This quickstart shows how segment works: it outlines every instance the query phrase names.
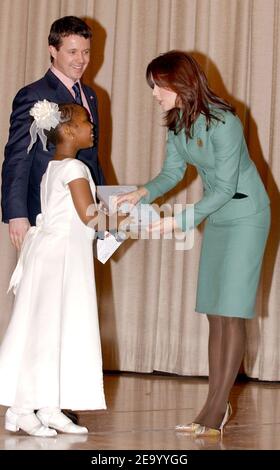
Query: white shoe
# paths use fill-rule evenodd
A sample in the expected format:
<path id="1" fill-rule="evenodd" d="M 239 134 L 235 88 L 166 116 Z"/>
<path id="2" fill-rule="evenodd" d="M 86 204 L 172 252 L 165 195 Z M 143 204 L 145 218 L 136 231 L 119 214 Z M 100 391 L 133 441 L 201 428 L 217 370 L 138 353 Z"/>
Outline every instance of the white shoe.
<path id="1" fill-rule="evenodd" d="M 76 434 L 88 434 L 88 428 L 74 424 L 71 420 L 58 409 L 54 409 L 52 412 L 48 413 L 41 409 L 37 411 L 37 416 L 43 425 L 50 427 L 59 431 L 63 433 Z"/>
<path id="2" fill-rule="evenodd" d="M 15 432 L 21 430 L 25 431 L 29 435 L 45 437 L 51 437 L 57 435 L 56 431 L 45 426 L 41 422 L 36 416 L 34 412 L 27 414 L 17 414 L 13 412 L 9 407 L 5 416 L 5 429 L 9 431 Z"/>

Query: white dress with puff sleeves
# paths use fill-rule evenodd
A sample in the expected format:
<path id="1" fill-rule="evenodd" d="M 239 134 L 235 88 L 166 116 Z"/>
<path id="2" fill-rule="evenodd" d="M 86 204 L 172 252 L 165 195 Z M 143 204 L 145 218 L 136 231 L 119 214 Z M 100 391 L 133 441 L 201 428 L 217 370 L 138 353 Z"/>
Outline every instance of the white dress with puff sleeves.
<path id="1" fill-rule="evenodd" d="M 92 250 L 93 230 L 82 223 L 74 207 L 68 183 L 78 178 L 85 178 L 89 181 L 93 195 L 95 195 L 95 187 L 88 168 L 79 160 L 67 158 L 61 161 L 51 160 L 41 182 L 41 197 L 42 213 L 37 218 L 36 227 L 31 227 L 25 238 L 18 263 L 11 280 L 11 286 L 16 294 L 12 316 L 0 350 L 0 403 L 4 405 L 37 409 L 44 407 L 55 407 L 78 410 L 106 409 L 103 386 L 102 360 L 93 261 Z"/>

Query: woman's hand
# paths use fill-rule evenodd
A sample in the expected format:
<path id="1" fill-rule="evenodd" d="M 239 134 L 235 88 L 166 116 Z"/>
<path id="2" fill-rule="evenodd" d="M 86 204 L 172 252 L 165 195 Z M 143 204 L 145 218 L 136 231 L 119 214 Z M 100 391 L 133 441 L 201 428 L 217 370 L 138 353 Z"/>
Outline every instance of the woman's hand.
<path id="1" fill-rule="evenodd" d="M 128 193 L 120 194 L 116 197 L 116 204 L 119 208 L 122 203 L 126 202 L 132 205 L 136 205 L 138 203 L 140 199 L 148 194 L 148 190 L 144 187 L 140 187 L 136 190 Z"/>
<path id="2" fill-rule="evenodd" d="M 164 217 L 150 225 L 147 229 L 149 233 L 159 233 L 160 235 L 167 234 L 179 228 L 178 227 L 175 217 Z"/>

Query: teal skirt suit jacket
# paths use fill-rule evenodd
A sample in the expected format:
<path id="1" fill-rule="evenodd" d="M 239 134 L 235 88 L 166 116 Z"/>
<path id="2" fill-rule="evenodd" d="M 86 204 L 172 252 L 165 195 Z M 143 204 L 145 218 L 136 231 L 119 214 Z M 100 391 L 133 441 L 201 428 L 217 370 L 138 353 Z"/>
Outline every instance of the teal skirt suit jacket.
<path id="1" fill-rule="evenodd" d="M 250 158 L 239 118 L 230 112 L 211 109 L 222 121 L 213 120 L 207 131 L 205 116 L 201 114 L 194 124 L 192 138 L 187 140 L 184 129 L 176 135 L 173 131 L 168 131 L 167 148 L 166 157 L 160 174 L 145 186 L 149 194 L 140 202 L 149 203 L 173 188 L 184 176 L 188 164 L 195 166 L 202 180 L 204 190 L 202 199 L 186 210 L 175 216 L 179 227 L 184 231 L 192 229 L 206 219 L 206 223 L 201 251 L 197 291 L 196 312 L 234 317 L 250 318 L 254 316 L 255 301 L 265 247 L 270 225 L 270 212 L 269 199 L 256 167 Z"/>

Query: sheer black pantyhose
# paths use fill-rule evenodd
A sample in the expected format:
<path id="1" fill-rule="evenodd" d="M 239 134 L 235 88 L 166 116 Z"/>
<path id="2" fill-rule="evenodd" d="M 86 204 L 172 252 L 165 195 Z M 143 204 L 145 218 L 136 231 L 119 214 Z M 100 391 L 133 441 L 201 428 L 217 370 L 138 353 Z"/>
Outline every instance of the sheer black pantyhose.
<path id="1" fill-rule="evenodd" d="M 207 315 L 209 323 L 209 343 L 208 347 L 209 361 L 209 387 L 207 399 L 203 408 L 194 421 L 195 422 L 208 427 L 219 429 L 221 423 L 224 416 L 229 398 L 230 391 L 235 381 L 237 375 L 244 355 L 246 334 L 245 327 L 245 319 L 234 317 L 225 317 L 213 315 Z"/>

